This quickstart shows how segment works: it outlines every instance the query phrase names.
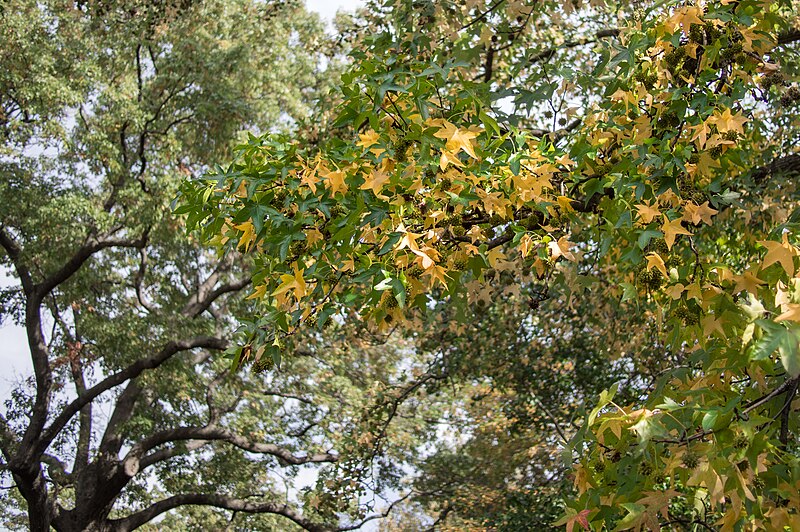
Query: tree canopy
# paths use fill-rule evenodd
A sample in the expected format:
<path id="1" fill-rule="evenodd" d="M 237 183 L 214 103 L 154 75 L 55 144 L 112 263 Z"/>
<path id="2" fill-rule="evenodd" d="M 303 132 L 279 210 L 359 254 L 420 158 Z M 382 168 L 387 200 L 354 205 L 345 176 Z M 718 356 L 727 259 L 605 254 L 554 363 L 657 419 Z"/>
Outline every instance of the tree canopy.
<path id="1" fill-rule="evenodd" d="M 313 493 L 286 493 L 301 472 L 337 462 L 341 440 L 357 428 L 376 383 L 416 364 L 388 348 L 374 365 L 368 347 L 341 352 L 335 364 L 319 362 L 318 351 L 332 348 L 308 342 L 284 374 L 231 374 L 228 361 L 213 355 L 227 348 L 236 326 L 235 317 L 255 312 L 244 291 L 251 283 L 241 256 L 221 256 L 187 236 L 170 207 L 183 177 L 203 173 L 228 156 L 241 130 L 286 131 L 309 118 L 337 68 L 341 48 L 325 40 L 319 20 L 296 2 L 206 1 L 146 1 L 92 2 L 19 0 L 0 5 L 0 138 L 0 265 L 17 283 L 2 290 L 0 318 L 25 327 L 34 374 L 16 385 L 0 414 L 0 476 L 4 483 L 0 505 L 4 527 L 25 530 L 131 530 L 173 511 L 158 529 L 339 529 L 340 516 L 302 508 Z M 351 526 L 375 507 L 366 503 L 349 513 Z M 351 370 L 355 357 L 362 371 Z"/>
<path id="2" fill-rule="evenodd" d="M 615 341 L 591 350 L 634 375 L 588 400 L 586 415 L 562 436 L 561 455 L 572 472 L 574 491 L 557 522 L 567 527 L 623 529 L 666 526 L 780 529 L 800 527 L 797 391 L 800 374 L 800 284 L 797 267 L 799 210 L 795 178 L 800 170 L 797 3 L 790 0 L 618 3 L 493 1 L 413 2 L 389 0 L 372 4 L 352 52 L 353 66 L 343 75 L 336 111 L 319 115 L 312 134 L 251 136 L 236 149 L 235 161 L 183 185 L 177 213 L 225 253 L 242 252 L 253 260 L 252 295 L 261 306 L 243 326 L 241 344 L 229 352 L 234 366 L 281 364 L 295 336 L 351 320 L 364 321 L 378 334 L 397 328 L 415 336 L 446 316 L 448 331 L 464 337 L 478 316 L 499 303 L 516 301 L 518 334 L 525 332 L 548 348 L 593 330 L 568 327 L 585 315 L 606 316 Z M 500 343 L 495 351 L 476 353 L 472 369 L 494 366 L 503 352 L 514 354 L 505 371 L 525 366 L 525 354 Z M 580 392 L 565 393 L 564 403 L 580 399 Z"/>

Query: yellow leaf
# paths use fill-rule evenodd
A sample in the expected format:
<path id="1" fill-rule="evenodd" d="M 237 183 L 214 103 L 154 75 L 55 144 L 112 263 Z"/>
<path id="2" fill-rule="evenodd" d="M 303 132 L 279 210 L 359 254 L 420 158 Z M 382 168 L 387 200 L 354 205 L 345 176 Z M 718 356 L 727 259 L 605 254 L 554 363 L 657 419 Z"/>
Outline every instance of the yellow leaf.
<path id="1" fill-rule="evenodd" d="M 282 282 L 276 290 L 270 295 L 277 296 L 285 293 L 290 290 L 294 290 L 294 295 L 297 300 L 299 300 L 306 295 L 306 283 L 303 276 L 303 270 L 298 268 L 297 263 L 293 264 L 294 274 L 282 274 L 280 278 Z"/>
<path id="2" fill-rule="evenodd" d="M 266 294 L 267 284 L 262 284 L 257 286 L 253 293 L 246 298 L 247 300 L 258 299 L 263 298 Z"/>
<path id="3" fill-rule="evenodd" d="M 682 283 L 678 283 L 666 289 L 664 292 L 674 300 L 680 299 L 683 292 L 685 288 Z"/>
<path id="4" fill-rule="evenodd" d="M 330 189 L 332 197 L 338 192 L 344 194 L 348 190 L 348 186 L 344 181 L 346 174 L 340 170 L 323 173 L 322 176 L 325 180 L 326 187 Z"/>
<path id="5" fill-rule="evenodd" d="M 750 271 L 746 271 L 742 276 L 733 276 L 735 283 L 734 293 L 738 293 L 744 289 L 755 296 L 758 296 L 758 287 L 767 283 L 766 282 L 758 278 Z"/>
<path id="6" fill-rule="evenodd" d="M 718 332 L 724 339 L 725 335 L 723 327 L 721 319 L 717 319 L 713 314 L 708 314 L 702 318 L 701 323 L 703 333 L 706 337 L 710 337 L 714 332 Z"/>
<path id="7" fill-rule="evenodd" d="M 452 164 L 457 167 L 462 167 L 464 166 L 458 158 L 455 153 L 454 153 L 446 149 L 442 151 L 440 158 L 440 168 L 443 172 L 447 168 L 448 164 Z"/>
<path id="8" fill-rule="evenodd" d="M 487 260 L 490 266 L 494 268 L 496 267 L 499 260 L 505 258 L 505 254 L 498 246 L 487 253 Z"/>
<path id="9" fill-rule="evenodd" d="M 558 204 L 562 211 L 567 212 L 574 212 L 574 208 L 572 206 L 572 200 L 566 196 L 561 195 L 556 198 Z"/>
<path id="10" fill-rule="evenodd" d="M 564 235 L 557 241 L 551 241 L 548 245 L 551 255 L 554 260 L 562 256 L 568 260 L 575 261 L 576 259 L 573 253 L 569 251 L 572 245 Z"/>
<path id="11" fill-rule="evenodd" d="M 788 320 L 800 323 L 800 304 L 789 303 L 789 304 L 784 305 L 784 312 L 775 318 L 775 322 Z"/>
<path id="12" fill-rule="evenodd" d="M 256 238 L 255 231 L 254 227 L 251 221 L 248 220 L 238 225 L 235 225 L 234 228 L 243 232 L 243 233 L 239 240 L 238 248 L 244 248 L 244 252 L 247 252 L 252 246 Z"/>
<path id="13" fill-rule="evenodd" d="M 681 225 L 681 219 L 677 219 L 670 221 L 665 214 L 664 216 L 664 222 L 661 228 L 665 236 L 664 236 L 668 249 L 671 249 L 675 241 L 677 235 L 693 235 Z"/>
<path id="14" fill-rule="evenodd" d="M 684 206 L 684 213 L 682 219 L 691 223 L 697 226 L 701 221 L 710 226 L 712 223 L 711 217 L 720 211 L 711 208 L 708 201 L 705 202 L 701 205 L 697 205 L 690 201 Z"/>
<path id="15" fill-rule="evenodd" d="M 665 265 L 665 263 L 658 253 L 654 252 L 647 255 L 647 271 L 649 271 L 655 267 L 659 271 L 667 278 L 669 278 Z"/>
<path id="16" fill-rule="evenodd" d="M 400 250 L 407 248 L 416 255 L 422 258 L 422 266 L 426 271 L 434 265 L 433 259 L 428 255 L 419 249 L 416 239 L 423 235 L 408 232 L 402 223 L 398 228 L 398 232 L 403 232 L 404 234 L 397 246 L 396 250 Z"/>
<path id="17" fill-rule="evenodd" d="M 384 184 L 389 180 L 390 176 L 382 171 L 373 169 L 370 173 L 365 182 L 360 188 L 362 190 L 372 190 L 375 195 L 378 196 Z"/>
<path id="18" fill-rule="evenodd" d="M 301 185 L 307 186 L 311 189 L 312 193 L 316 193 L 316 185 L 321 181 L 317 176 L 317 172 L 320 165 L 318 161 L 314 168 L 310 168 L 301 162 L 305 166 L 301 176 Z"/>
<path id="19" fill-rule="evenodd" d="M 758 241 L 768 250 L 762 262 L 761 269 L 764 269 L 777 261 L 791 278 L 795 272 L 793 257 L 798 254 L 797 249 L 788 242 L 788 238 L 786 233 L 784 233 L 782 242 L 768 241 Z"/>
<path id="20" fill-rule="evenodd" d="M 358 135 L 360 140 L 355 145 L 368 148 L 378 143 L 380 136 L 380 134 L 375 131 L 371 129 L 366 132 Z"/>
<path id="21" fill-rule="evenodd" d="M 644 203 L 635 205 L 637 209 L 638 216 L 639 216 L 643 224 L 648 224 L 654 219 L 661 216 L 661 212 L 658 210 L 657 206 L 652 206 L 648 204 Z"/>
<path id="22" fill-rule="evenodd" d="M 446 149 L 457 153 L 462 150 L 475 159 L 478 159 L 472 145 L 471 140 L 477 137 L 478 132 L 462 128 L 458 128 L 447 120 L 443 120 L 443 127 L 433 135 L 438 138 L 446 139 Z"/>
<path id="23" fill-rule="evenodd" d="M 730 131 L 735 131 L 743 135 L 743 125 L 747 120 L 747 118 L 740 114 L 733 114 L 729 108 L 726 108 L 722 113 L 716 112 L 705 121 L 710 125 L 716 125 L 720 134 Z"/>
<path id="24" fill-rule="evenodd" d="M 520 251 L 523 257 L 525 257 L 529 254 L 534 242 L 532 237 L 528 234 L 524 234 L 520 240 Z"/>
<path id="25" fill-rule="evenodd" d="M 438 280 L 443 286 L 446 286 L 446 280 L 447 276 L 443 267 L 437 265 L 433 265 L 423 271 L 423 275 L 428 275 L 430 279 L 429 280 L 429 285 L 432 289 Z"/>

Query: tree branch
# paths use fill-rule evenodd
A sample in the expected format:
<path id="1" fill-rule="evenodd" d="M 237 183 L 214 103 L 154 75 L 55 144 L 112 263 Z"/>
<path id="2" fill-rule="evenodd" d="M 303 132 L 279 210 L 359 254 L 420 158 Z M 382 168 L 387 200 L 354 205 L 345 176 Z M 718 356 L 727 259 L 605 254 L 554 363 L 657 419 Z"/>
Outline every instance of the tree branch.
<path id="1" fill-rule="evenodd" d="M 173 496 L 155 503 L 149 507 L 126 518 L 112 521 L 113 529 L 122 532 L 127 532 L 143 525 L 163 513 L 178 507 L 188 505 L 197 505 L 210 506 L 245 513 L 268 513 L 286 517 L 309 532 L 331 532 L 337 530 L 337 527 L 318 523 L 306 519 L 293 508 L 287 505 L 239 499 L 220 494 L 209 494 L 192 493 Z"/>
<path id="2" fill-rule="evenodd" d="M 199 348 L 222 350 L 226 348 L 228 344 L 225 340 L 214 337 L 197 337 L 188 340 L 176 341 L 171 341 L 160 351 L 154 355 L 138 360 L 126 368 L 104 379 L 100 382 L 87 390 L 85 394 L 72 401 L 59 415 L 45 431 L 36 444 L 29 453 L 30 460 L 40 456 L 53 440 L 80 409 L 101 394 L 121 384 L 126 381 L 137 377 L 146 370 L 156 368 L 181 351 Z"/>
<path id="3" fill-rule="evenodd" d="M 800 41 L 800 28 L 792 28 L 779 34 L 777 38 L 777 45 L 783 45 L 788 44 Z"/>
<path id="4" fill-rule="evenodd" d="M 27 267 L 23 264 L 21 256 L 22 254 L 22 249 L 6 230 L 5 225 L 0 225 L 0 244 L 6 252 L 14 267 L 22 285 L 24 293 L 28 295 L 32 293 L 34 289 L 34 284 L 31 277 L 30 272 Z"/>
<path id="5" fill-rule="evenodd" d="M 297 456 L 287 449 L 275 444 L 254 442 L 240 435 L 234 433 L 222 427 L 209 425 L 204 427 L 183 427 L 161 431 L 148 437 L 133 446 L 123 461 L 123 468 L 128 476 L 133 477 L 141 468 L 141 457 L 150 450 L 165 443 L 188 440 L 224 441 L 248 452 L 274 456 L 287 463 L 294 465 L 300 465 L 310 463 L 326 463 L 338 461 L 338 456 L 328 453 L 320 453 L 303 456 Z"/>
<path id="6" fill-rule="evenodd" d="M 122 237 L 113 237 L 108 235 L 102 239 L 90 234 L 83 246 L 59 269 L 53 273 L 40 283 L 36 285 L 35 291 L 38 299 L 40 300 L 56 287 L 68 279 L 77 272 L 84 263 L 94 254 L 106 248 L 117 247 L 140 248 L 146 245 L 148 234 L 147 230 L 141 237 L 134 239 Z"/>

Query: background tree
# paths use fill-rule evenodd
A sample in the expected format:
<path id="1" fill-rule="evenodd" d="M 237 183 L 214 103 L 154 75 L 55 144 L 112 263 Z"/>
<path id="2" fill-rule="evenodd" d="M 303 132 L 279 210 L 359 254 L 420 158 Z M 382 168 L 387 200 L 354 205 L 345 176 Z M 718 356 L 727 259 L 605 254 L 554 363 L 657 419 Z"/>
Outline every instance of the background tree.
<path id="1" fill-rule="evenodd" d="M 183 505 L 213 507 L 188 510 L 158 526 L 266 529 L 337 529 L 339 516 L 302 511 L 298 495 L 287 488 L 303 467 L 335 462 L 340 456 L 331 451 L 353 426 L 365 401 L 357 398 L 396 373 L 397 350 L 385 349 L 380 373 L 364 362 L 358 375 L 345 366 L 318 362 L 310 343 L 303 347 L 306 357 L 287 364 L 291 373 L 233 374 L 222 355 L 236 326 L 234 316 L 254 312 L 245 298 L 250 281 L 240 255 L 219 256 L 186 237 L 183 226 L 169 212 L 181 178 L 207 171 L 215 161 L 225 160 L 241 130 L 282 131 L 306 120 L 337 66 L 337 48 L 325 42 L 319 21 L 296 2 L 212 1 L 204 2 L 93 2 L 7 1 L 0 8 L 0 34 L 6 44 L 0 52 L 0 134 L 3 138 L 0 166 L 0 261 L 19 284 L 3 291 L 2 318 L 25 326 L 34 374 L 15 388 L 0 419 L 3 477 L 13 488 L 3 492 L 3 515 L 8 527 L 37 530 L 130 530 Z M 376 505 L 354 503 L 354 518 Z"/>
<path id="2" fill-rule="evenodd" d="M 182 192 L 189 223 L 224 246 L 253 253 L 255 291 L 261 297 L 266 328 L 250 334 L 245 346 L 262 345 L 277 360 L 287 339 L 306 326 L 321 327 L 336 314 L 354 315 L 381 331 L 398 326 L 418 331 L 446 300 L 454 319 L 466 322 L 498 274 L 514 276 L 520 290 L 534 281 L 543 284 L 566 309 L 593 292 L 620 310 L 652 317 L 655 333 L 638 347 L 636 360 L 655 352 L 663 364 L 655 382 L 604 391 L 567 446 L 576 491 L 559 522 L 574 527 L 742 526 L 751 522 L 760 527 L 800 526 L 795 508 L 798 474 L 796 397 L 798 387 L 797 202 L 793 177 L 797 175 L 797 4 L 790 1 L 672 3 L 641 5 L 467 1 L 459 4 L 391 2 L 375 6 L 376 26 L 354 51 L 355 65 L 343 79 L 343 102 L 334 123 L 341 134 L 313 145 L 284 136 L 266 136 L 242 148 L 235 163 L 211 176 L 187 184 Z M 238 350 L 239 361 L 252 360 L 250 348 Z"/>

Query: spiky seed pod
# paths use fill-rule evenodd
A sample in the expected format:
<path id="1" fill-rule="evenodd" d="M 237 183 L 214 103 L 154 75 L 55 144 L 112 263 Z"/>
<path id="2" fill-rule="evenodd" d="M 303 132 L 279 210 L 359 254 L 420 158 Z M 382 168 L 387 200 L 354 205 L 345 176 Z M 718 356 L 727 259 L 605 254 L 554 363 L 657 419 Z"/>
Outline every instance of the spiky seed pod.
<path id="1" fill-rule="evenodd" d="M 638 470 L 639 474 L 646 477 L 651 475 L 653 472 L 653 467 L 651 463 L 646 461 L 644 461 L 639 464 Z"/>
<path id="2" fill-rule="evenodd" d="M 263 373 L 272 367 L 273 363 L 272 359 L 269 357 L 263 357 L 251 366 L 251 372 L 255 374 L 259 374 Z"/>
<path id="3" fill-rule="evenodd" d="M 453 262 L 451 266 L 452 270 L 457 271 L 464 271 L 467 267 L 467 261 L 462 257 L 457 257 Z"/>
<path id="4" fill-rule="evenodd" d="M 441 190 L 445 190 L 445 191 L 450 189 L 452 185 L 452 181 L 448 178 L 442 178 L 439 183 Z"/>
<path id="5" fill-rule="evenodd" d="M 703 26 L 706 36 L 707 42 L 711 42 L 719 38 L 722 34 L 716 27 L 713 23 L 708 22 Z"/>
<path id="6" fill-rule="evenodd" d="M 653 290 L 658 290 L 662 286 L 663 282 L 663 277 L 657 270 L 653 269 L 649 270 L 643 269 L 638 276 L 639 281 L 641 285 L 648 289 Z"/>
<path id="7" fill-rule="evenodd" d="M 335 218 L 344 215 L 347 211 L 345 207 L 340 204 L 335 204 L 331 209 L 330 208 L 331 218 Z"/>
<path id="8" fill-rule="evenodd" d="M 424 270 L 420 266 L 415 264 L 408 268 L 405 273 L 407 278 L 412 279 L 419 279 L 422 274 Z"/>
<path id="9" fill-rule="evenodd" d="M 769 90 L 773 85 L 779 85 L 783 80 L 783 76 L 780 72 L 774 71 L 776 72 L 770 72 L 766 74 L 760 79 L 759 83 L 761 87 L 765 90 Z"/>
<path id="10" fill-rule="evenodd" d="M 685 326 L 690 326 L 699 323 L 699 316 L 697 312 L 691 309 L 686 306 L 682 305 L 674 310 L 674 316 L 682 321 Z"/>
<path id="11" fill-rule="evenodd" d="M 739 136 L 738 132 L 731 130 L 729 131 L 728 131 L 723 134 L 723 138 L 726 140 L 733 141 L 737 141 Z"/>
<path id="12" fill-rule="evenodd" d="M 691 452 L 687 452 L 682 459 L 682 463 L 685 468 L 692 470 L 696 468 L 699 464 L 699 457 L 695 453 Z"/>
<path id="13" fill-rule="evenodd" d="M 604 472 L 606 467 L 604 462 L 601 461 L 594 464 L 593 469 L 594 469 L 596 473 L 602 473 Z"/>
<path id="14" fill-rule="evenodd" d="M 698 164 L 700 159 L 699 154 L 695 153 L 694 153 L 689 157 L 688 162 L 691 164 Z"/>
<path id="15" fill-rule="evenodd" d="M 689 35 L 689 40 L 695 43 L 702 44 L 705 37 L 705 33 L 703 27 L 697 24 L 692 24 L 690 28 Z"/>
<path id="16" fill-rule="evenodd" d="M 465 236 L 467 231 L 466 230 L 463 226 L 459 225 L 455 226 L 453 226 L 450 230 L 452 234 L 456 237 L 463 237 Z"/>
<path id="17" fill-rule="evenodd" d="M 741 450 L 746 448 L 750 446 L 750 441 L 748 437 L 743 434 L 739 434 L 734 441 L 734 448 Z"/>
<path id="18" fill-rule="evenodd" d="M 381 304 L 385 309 L 390 310 L 397 308 L 399 304 L 393 293 L 389 291 L 384 291 L 381 297 Z"/>
<path id="19" fill-rule="evenodd" d="M 447 218 L 446 223 L 447 225 L 456 226 L 460 226 L 463 222 L 463 216 L 460 214 L 453 214 Z"/>

